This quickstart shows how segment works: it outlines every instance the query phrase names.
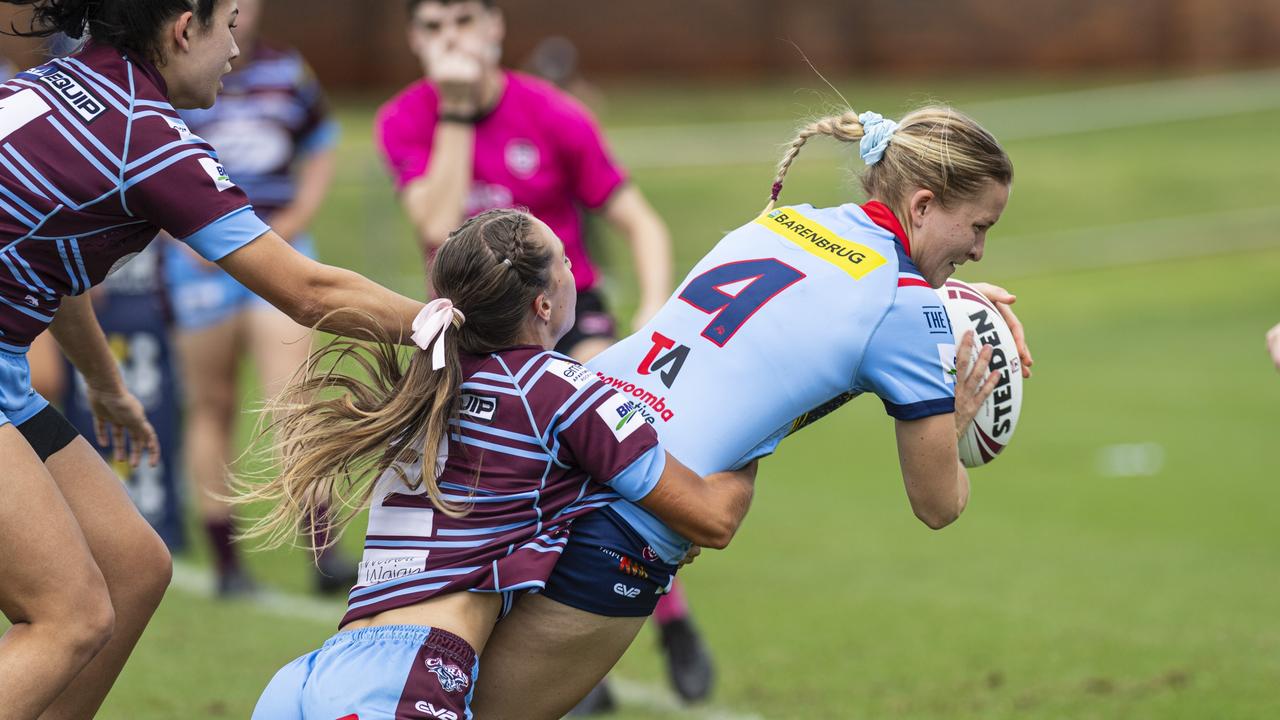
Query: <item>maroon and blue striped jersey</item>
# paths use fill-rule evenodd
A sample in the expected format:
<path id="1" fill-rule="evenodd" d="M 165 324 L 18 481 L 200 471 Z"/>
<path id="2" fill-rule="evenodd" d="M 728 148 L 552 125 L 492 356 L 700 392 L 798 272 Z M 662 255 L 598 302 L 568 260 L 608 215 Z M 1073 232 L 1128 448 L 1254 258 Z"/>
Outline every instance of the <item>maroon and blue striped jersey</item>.
<path id="1" fill-rule="evenodd" d="M 458 519 L 434 509 L 423 487 L 410 488 L 393 468 L 379 477 L 374 490 L 359 581 L 349 596 L 349 609 L 341 624 L 456 591 L 503 592 L 543 588 L 568 539 L 570 520 L 622 498 L 638 502 L 654 488 L 665 466 L 666 453 L 634 399 L 620 394 L 587 369 L 564 356 L 535 347 L 519 347 L 481 356 L 464 355 L 461 412 L 440 450 L 446 459 L 437 481 L 446 500 L 469 511 Z M 421 463 L 401 468 L 410 480 L 419 477 Z"/>
<path id="2" fill-rule="evenodd" d="M 188 243 L 205 258 L 216 261 L 268 231 L 241 190 L 227 176 L 213 148 L 190 130 L 167 99 L 165 81 L 153 64 L 129 52 L 90 42 L 78 53 L 23 72 L 0 85 L 0 348 L 19 353 L 50 323 L 62 297 L 84 293 L 145 247 L 161 229 Z"/>

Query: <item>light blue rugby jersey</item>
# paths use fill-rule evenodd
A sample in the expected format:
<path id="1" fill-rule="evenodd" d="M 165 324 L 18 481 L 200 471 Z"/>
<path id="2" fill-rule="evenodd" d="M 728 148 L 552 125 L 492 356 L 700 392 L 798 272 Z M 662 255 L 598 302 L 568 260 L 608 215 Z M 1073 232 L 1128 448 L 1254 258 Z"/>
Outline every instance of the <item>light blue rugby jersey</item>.
<path id="1" fill-rule="evenodd" d="M 908 240 L 887 206 L 873 202 L 818 209 L 808 205 L 777 208 L 730 233 L 693 268 L 674 296 L 645 327 L 587 363 L 603 380 L 631 396 L 672 454 L 701 475 L 736 468 L 773 452 L 782 438 L 863 393 L 879 395 L 891 417 L 912 420 L 954 411 L 953 336 L 942 303 L 911 261 Z M 613 506 L 667 562 L 677 562 L 689 545 L 647 511 L 621 500 Z"/>

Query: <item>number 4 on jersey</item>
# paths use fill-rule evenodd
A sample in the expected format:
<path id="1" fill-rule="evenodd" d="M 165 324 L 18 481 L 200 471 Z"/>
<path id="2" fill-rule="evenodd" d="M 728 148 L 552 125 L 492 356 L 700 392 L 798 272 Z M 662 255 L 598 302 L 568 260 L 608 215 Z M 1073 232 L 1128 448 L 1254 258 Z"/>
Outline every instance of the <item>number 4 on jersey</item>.
<path id="1" fill-rule="evenodd" d="M 781 292 L 805 277 L 804 273 L 774 258 L 761 258 L 730 263 L 713 268 L 691 280 L 680 294 L 679 298 L 701 311 L 715 316 L 700 335 L 722 348 L 752 315 Z"/>

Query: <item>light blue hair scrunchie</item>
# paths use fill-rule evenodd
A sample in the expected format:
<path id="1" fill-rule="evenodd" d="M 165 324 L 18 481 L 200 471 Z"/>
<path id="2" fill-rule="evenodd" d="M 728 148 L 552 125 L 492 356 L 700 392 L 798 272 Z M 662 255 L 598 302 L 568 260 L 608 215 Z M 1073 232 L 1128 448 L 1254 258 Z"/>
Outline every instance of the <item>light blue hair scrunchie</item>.
<path id="1" fill-rule="evenodd" d="M 863 127 L 864 135 L 860 142 L 860 155 L 867 166 L 872 166 L 881 160 L 891 140 L 892 136 L 899 126 L 897 122 L 883 118 L 880 114 L 868 111 L 859 115 L 859 120 Z"/>

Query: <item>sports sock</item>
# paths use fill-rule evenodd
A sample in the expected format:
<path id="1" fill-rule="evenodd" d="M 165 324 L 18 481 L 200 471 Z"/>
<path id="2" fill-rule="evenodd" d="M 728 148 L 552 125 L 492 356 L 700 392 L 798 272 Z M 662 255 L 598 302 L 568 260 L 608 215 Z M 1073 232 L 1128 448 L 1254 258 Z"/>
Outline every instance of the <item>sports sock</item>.
<path id="1" fill-rule="evenodd" d="M 212 548 L 217 570 L 221 576 L 239 569 L 239 562 L 238 553 L 233 543 L 235 532 L 234 524 L 230 518 L 219 518 L 215 519 L 206 519 L 204 523 Z"/>

